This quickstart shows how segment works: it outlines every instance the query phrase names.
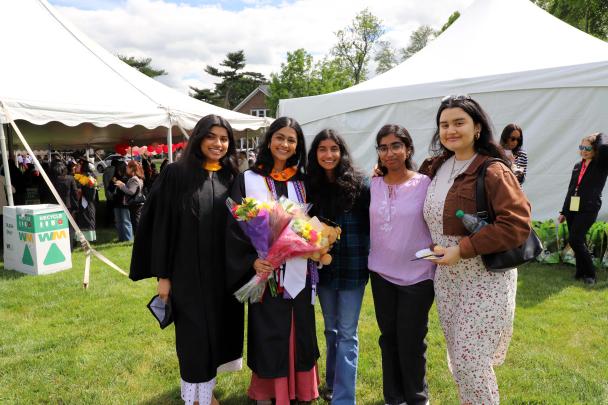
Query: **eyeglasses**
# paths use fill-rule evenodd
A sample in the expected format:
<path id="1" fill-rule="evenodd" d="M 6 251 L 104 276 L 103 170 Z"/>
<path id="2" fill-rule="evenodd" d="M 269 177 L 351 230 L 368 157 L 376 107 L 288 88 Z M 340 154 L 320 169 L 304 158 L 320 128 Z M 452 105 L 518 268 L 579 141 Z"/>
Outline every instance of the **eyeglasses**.
<path id="1" fill-rule="evenodd" d="M 401 151 L 405 148 L 405 144 L 402 142 L 394 142 L 389 145 L 380 145 L 376 147 L 376 149 L 379 155 L 384 155 L 388 153 L 389 149 L 394 153 L 397 153 Z"/>
<path id="2" fill-rule="evenodd" d="M 585 151 L 590 152 L 594 149 L 593 148 L 592 146 L 579 145 L 579 150 L 581 151 Z"/>
<path id="3" fill-rule="evenodd" d="M 471 98 L 470 96 L 465 94 L 460 94 L 462 95 L 448 95 L 441 99 L 441 102 L 442 104 L 447 103 L 451 101 L 460 101 L 471 100 Z"/>

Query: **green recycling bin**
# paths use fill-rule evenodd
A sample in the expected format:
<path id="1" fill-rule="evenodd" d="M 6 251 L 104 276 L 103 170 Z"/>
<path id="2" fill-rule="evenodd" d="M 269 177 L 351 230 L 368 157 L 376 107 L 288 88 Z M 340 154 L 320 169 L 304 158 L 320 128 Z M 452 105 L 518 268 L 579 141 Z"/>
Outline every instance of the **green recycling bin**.
<path id="1" fill-rule="evenodd" d="M 68 217 L 59 205 L 49 204 L 37 204 L 11 207 L 7 206 L 3 207 L 4 233 L 4 260 L 5 268 L 29 274 L 48 274 L 67 269 L 72 268 Z"/>

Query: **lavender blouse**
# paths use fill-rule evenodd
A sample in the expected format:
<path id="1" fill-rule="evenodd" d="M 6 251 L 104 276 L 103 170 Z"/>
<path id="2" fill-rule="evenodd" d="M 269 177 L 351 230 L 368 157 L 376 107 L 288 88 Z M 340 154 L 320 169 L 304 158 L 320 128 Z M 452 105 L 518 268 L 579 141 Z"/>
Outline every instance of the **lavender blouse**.
<path id="1" fill-rule="evenodd" d="M 427 176 L 417 173 L 413 177 L 401 185 L 387 185 L 382 177 L 374 177 L 371 182 L 370 225 L 370 252 L 368 263 L 369 271 L 374 271 L 390 282 L 402 286 L 412 285 L 422 281 L 434 278 L 435 264 L 425 259 L 411 261 L 415 256 L 416 251 L 429 247 L 432 242 L 429 230 L 423 216 L 423 207 L 428 187 L 431 181 Z"/>

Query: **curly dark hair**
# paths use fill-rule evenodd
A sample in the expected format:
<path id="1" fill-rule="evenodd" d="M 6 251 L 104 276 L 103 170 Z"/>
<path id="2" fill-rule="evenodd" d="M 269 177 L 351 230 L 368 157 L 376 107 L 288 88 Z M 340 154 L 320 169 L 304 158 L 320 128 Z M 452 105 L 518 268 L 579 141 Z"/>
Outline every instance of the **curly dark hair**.
<path id="1" fill-rule="evenodd" d="M 297 144 L 295 154 L 287 160 L 286 167 L 296 166 L 299 174 L 302 175 L 305 173 L 306 162 L 306 147 L 303 132 L 299 124 L 295 119 L 287 117 L 279 117 L 269 127 L 266 132 L 263 140 L 257 150 L 257 158 L 252 170 L 257 173 L 264 176 L 268 176 L 274 167 L 274 159 L 269 148 L 273 134 L 286 126 L 295 130 L 297 137 Z"/>
<path id="2" fill-rule="evenodd" d="M 313 204 L 323 208 L 324 212 L 328 211 L 334 213 L 337 206 L 345 211 L 349 211 L 353 206 L 361 191 L 364 180 L 364 176 L 353 166 L 352 160 L 344 139 L 332 129 L 325 129 L 318 133 L 315 137 L 311 145 L 308 155 L 308 165 L 306 170 L 308 179 L 308 188 L 307 192 L 309 201 Z M 340 152 L 340 161 L 334 170 L 335 178 L 334 184 L 330 182 L 324 169 L 318 163 L 317 153 L 320 143 L 325 140 L 330 140 L 334 142 L 338 145 Z M 334 192 L 336 197 L 336 201 L 328 201 L 332 198 L 327 198 L 327 191 L 333 188 L 335 188 Z"/>
<path id="3" fill-rule="evenodd" d="M 491 122 L 487 114 L 477 102 L 467 95 L 460 96 L 449 96 L 443 99 L 438 110 L 436 117 L 436 130 L 432 138 L 429 150 L 432 156 L 443 156 L 445 159 L 450 157 L 455 153 L 444 147 L 441 142 L 439 125 L 442 112 L 446 109 L 456 108 L 460 108 L 471 117 L 474 123 L 480 126 L 480 133 L 478 138 L 474 142 L 474 148 L 477 153 L 488 156 L 498 158 L 504 161 L 508 168 L 511 164 L 506 157 L 502 148 L 494 140 Z"/>

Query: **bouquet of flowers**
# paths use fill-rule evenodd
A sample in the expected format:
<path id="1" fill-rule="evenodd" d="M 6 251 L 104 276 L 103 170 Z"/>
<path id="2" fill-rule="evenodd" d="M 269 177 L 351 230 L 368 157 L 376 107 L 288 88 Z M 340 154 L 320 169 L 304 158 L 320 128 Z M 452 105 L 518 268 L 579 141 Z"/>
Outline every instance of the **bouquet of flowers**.
<path id="1" fill-rule="evenodd" d="M 88 176 L 83 174 L 77 173 L 75 174 L 74 175 L 74 179 L 83 186 L 92 187 L 93 187 L 97 184 L 97 180 L 92 176 Z"/>
<path id="2" fill-rule="evenodd" d="M 300 204 L 283 197 L 279 201 L 269 202 L 261 202 L 249 197 L 243 199 L 242 203 L 238 204 L 228 197 L 226 203 L 233 216 L 238 222 L 242 230 L 250 239 L 259 257 L 270 262 L 275 269 L 279 269 L 286 260 L 296 257 L 319 257 L 323 254 L 327 255 L 332 239 L 331 233 L 337 235 L 337 231 L 321 223 L 316 217 L 312 219 L 306 215 L 309 206 L 305 204 Z M 240 302 L 261 302 L 267 283 L 272 296 L 276 296 L 282 290 L 275 271 L 266 275 L 256 275 L 234 294 Z"/>

